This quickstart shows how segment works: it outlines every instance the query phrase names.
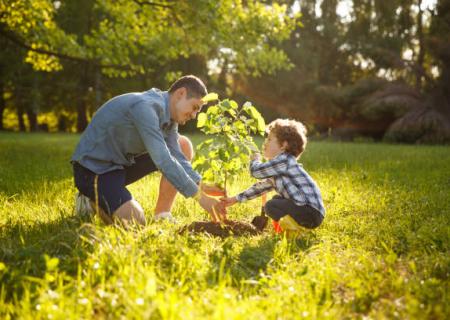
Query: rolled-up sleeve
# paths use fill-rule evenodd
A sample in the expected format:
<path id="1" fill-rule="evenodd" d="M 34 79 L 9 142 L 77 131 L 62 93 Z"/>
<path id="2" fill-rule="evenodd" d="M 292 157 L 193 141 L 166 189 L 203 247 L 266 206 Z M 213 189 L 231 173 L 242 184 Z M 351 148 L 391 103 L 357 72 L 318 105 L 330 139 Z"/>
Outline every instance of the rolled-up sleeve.
<path id="1" fill-rule="evenodd" d="M 144 100 L 133 105 L 130 109 L 130 116 L 138 131 L 144 144 L 146 149 L 156 166 L 173 186 L 185 197 L 189 197 L 194 196 L 198 190 L 197 182 L 193 180 L 180 163 L 170 152 L 159 126 L 159 118 L 156 111 L 147 104 Z"/>
<path id="2" fill-rule="evenodd" d="M 273 183 L 270 179 L 266 179 L 256 183 L 249 188 L 237 195 L 236 198 L 238 202 L 244 202 L 255 198 L 274 189 L 274 187 Z"/>

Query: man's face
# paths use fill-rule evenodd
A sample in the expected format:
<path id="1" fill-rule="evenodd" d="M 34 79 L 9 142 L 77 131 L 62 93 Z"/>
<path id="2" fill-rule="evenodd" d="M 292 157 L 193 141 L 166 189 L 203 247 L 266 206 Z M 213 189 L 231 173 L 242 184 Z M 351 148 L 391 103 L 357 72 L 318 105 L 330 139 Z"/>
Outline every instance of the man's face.
<path id="1" fill-rule="evenodd" d="M 184 88 L 180 88 L 174 92 L 173 97 L 173 104 L 171 107 L 171 116 L 172 120 L 181 125 L 184 125 L 188 120 L 195 119 L 196 115 L 201 109 L 204 103 L 200 98 L 190 97 L 192 98 L 187 98 L 187 90 Z"/>

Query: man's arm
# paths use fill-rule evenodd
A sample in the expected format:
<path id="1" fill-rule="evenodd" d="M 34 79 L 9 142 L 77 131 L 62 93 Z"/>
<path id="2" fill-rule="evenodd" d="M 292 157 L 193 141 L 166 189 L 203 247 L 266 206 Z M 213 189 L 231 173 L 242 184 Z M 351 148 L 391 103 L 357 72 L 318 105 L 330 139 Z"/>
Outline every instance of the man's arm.
<path id="1" fill-rule="evenodd" d="M 181 193 L 186 197 L 191 197 L 198 192 L 198 187 L 196 182 L 191 178 L 183 167 L 176 158 L 172 156 L 162 134 L 161 128 L 159 126 L 159 118 L 155 110 L 149 106 L 147 102 L 141 101 L 131 107 L 130 112 L 132 120 L 140 134 L 142 140 L 150 156 L 157 167 L 172 185 Z"/>
<path id="2" fill-rule="evenodd" d="M 169 133 L 167 139 L 167 145 L 172 156 L 176 158 L 178 162 L 179 162 L 186 172 L 196 184 L 199 184 L 201 178 L 200 174 L 193 169 L 190 161 L 188 161 L 181 150 L 180 145 L 178 141 L 179 135 L 175 126 Z"/>

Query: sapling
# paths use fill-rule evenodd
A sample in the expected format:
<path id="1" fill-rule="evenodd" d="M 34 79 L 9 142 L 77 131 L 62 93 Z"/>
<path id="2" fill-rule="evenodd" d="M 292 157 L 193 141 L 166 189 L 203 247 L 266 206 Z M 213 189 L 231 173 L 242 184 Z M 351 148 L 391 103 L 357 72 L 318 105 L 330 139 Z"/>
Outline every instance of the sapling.
<path id="1" fill-rule="evenodd" d="M 217 103 L 209 107 L 206 112 L 203 112 L 198 115 L 197 127 L 210 138 L 197 146 L 196 158 L 193 164 L 195 169 L 201 172 L 204 182 L 216 185 L 220 187 L 224 190 L 226 196 L 228 186 L 238 174 L 239 175 L 250 160 L 250 155 L 255 152 L 259 152 L 252 135 L 264 135 L 265 129 L 265 122 L 259 111 L 248 101 L 241 106 L 233 100 L 227 99 L 223 100 L 219 100 L 217 94 L 212 93 L 203 98 L 204 102 L 214 101 Z M 255 219 L 251 223 L 261 232 L 267 223 L 267 218 L 263 215 L 255 218 L 259 223 L 254 223 Z M 243 230 L 250 226 L 242 225 Z M 198 227 L 202 228 L 205 226 L 201 225 L 192 227 Z"/>
<path id="2" fill-rule="evenodd" d="M 259 111 L 249 102 L 245 102 L 241 107 L 233 100 L 228 99 L 222 100 L 218 100 L 218 94 L 211 93 L 202 99 L 206 102 L 216 101 L 216 103 L 208 108 L 206 112 L 198 114 L 197 127 L 210 138 L 198 145 L 196 149 L 196 158 L 193 163 L 193 167 L 201 173 L 204 182 L 214 184 L 224 189 L 226 194 L 228 185 L 242 170 L 249 162 L 251 153 L 259 152 L 252 135 L 264 135 L 265 127 L 265 122 Z"/>

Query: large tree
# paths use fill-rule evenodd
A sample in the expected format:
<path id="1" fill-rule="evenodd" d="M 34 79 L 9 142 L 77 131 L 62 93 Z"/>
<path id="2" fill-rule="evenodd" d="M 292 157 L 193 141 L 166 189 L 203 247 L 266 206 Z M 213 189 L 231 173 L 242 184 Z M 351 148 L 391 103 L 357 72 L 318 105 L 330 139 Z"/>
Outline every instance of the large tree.
<path id="1" fill-rule="evenodd" d="M 244 74 L 258 75 L 289 67 L 289 61 L 285 53 L 273 45 L 287 38 L 297 23 L 297 16 L 287 14 L 287 6 L 280 5 L 276 2 L 268 4 L 257 1 L 242 1 L 236 0 L 214 1 L 197 0 L 191 1 L 102 0 L 64 1 L 34 0 L 0 0 L 0 36 L 28 50 L 26 59 L 36 70 L 51 71 L 58 71 L 71 64 L 76 66 L 78 78 L 78 129 L 82 130 L 86 124 L 86 104 L 83 100 L 89 88 L 94 86 L 99 73 L 111 77 L 127 77 L 139 74 L 149 74 L 181 58 L 200 56 L 206 61 L 214 60 L 221 61 L 225 60 L 236 70 Z M 167 80 L 171 80 L 170 73 Z"/>

